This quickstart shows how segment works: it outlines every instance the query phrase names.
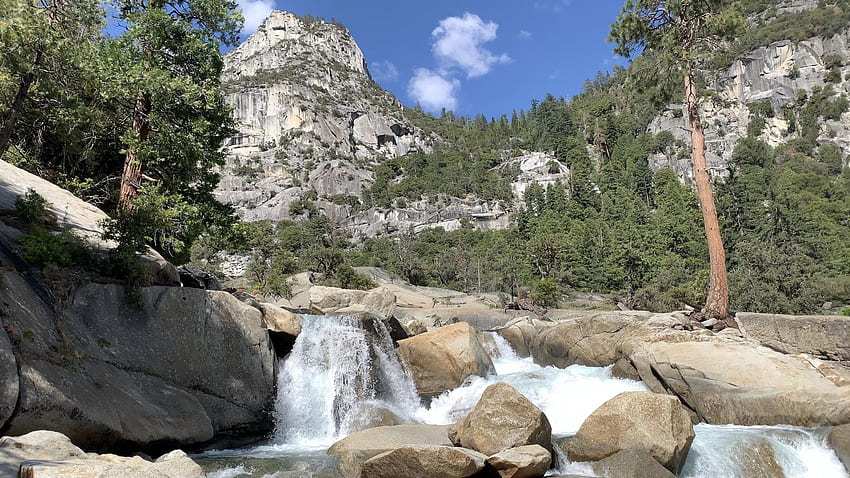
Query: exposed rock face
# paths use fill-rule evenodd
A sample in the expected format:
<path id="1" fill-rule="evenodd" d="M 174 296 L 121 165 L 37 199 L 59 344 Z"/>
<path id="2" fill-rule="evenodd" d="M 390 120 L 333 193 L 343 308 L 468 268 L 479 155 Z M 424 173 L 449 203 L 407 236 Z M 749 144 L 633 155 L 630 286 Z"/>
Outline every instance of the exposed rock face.
<path id="1" fill-rule="evenodd" d="M 260 304 L 264 321 L 267 328 L 270 332 L 281 333 L 296 337 L 301 333 L 301 318 L 296 314 L 290 311 L 274 305 L 266 303 Z"/>
<path id="2" fill-rule="evenodd" d="M 623 450 L 641 450 L 647 452 L 666 468 L 676 474 L 680 471 L 695 436 L 689 415 L 676 397 L 646 392 L 626 392 L 618 395 L 605 403 L 593 412 L 581 426 L 573 439 L 568 443 L 567 450 L 568 457 L 573 461 L 596 461 L 601 460 Z"/>
<path id="3" fill-rule="evenodd" d="M 544 476 L 550 466 L 552 459 L 550 452 L 546 449 L 538 445 L 527 445 L 502 451 L 489 457 L 485 462 L 496 470 L 501 478 L 538 478 Z"/>
<path id="4" fill-rule="evenodd" d="M 122 478 L 202 478 L 206 476 L 200 466 L 192 461 L 184 452 L 178 450 L 167 454 L 152 462 L 137 456 L 131 457 L 125 457 L 107 454 L 103 455 L 91 455 L 81 458 L 58 461 L 25 461 L 21 467 L 20 476 L 30 478 L 84 478 L 99 477 Z"/>
<path id="5" fill-rule="evenodd" d="M 378 455 L 364 462 L 361 477 L 366 478 L 430 477 L 435 478 L 465 478 L 473 476 L 484 468 L 486 456 L 471 450 L 453 447 L 426 445 L 404 446 Z"/>
<path id="6" fill-rule="evenodd" d="M 598 476 L 615 478 L 619 477 L 640 478 L 675 478 L 675 475 L 654 459 L 652 455 L 645 451 L 634 449 L 625 449 L 618 452 L 593 464 L 593 469 Z"/>
<path id="7" fill-rule="evenodd" d="M 455 445 L 472 449 L 488 455 L 493 455 L 507 449 L 528 445 L 539 445 L 551 452 L 551 426 L 545 414 L 525 397 L 508 384 L 497 383 L 487 387 L 473 410 L 464 418 L 449 429 L 449 437 Z"/>
<path id="8" fill-rule="evenodd" d="M 327 453 L 331 455 L 339 455 L 338 469 L 347 478 L 359 478 L 363 462 L 379 454 L 409 445 L 422 445 L 451 446 L 452 442 L 448 438 L 448 426 L 407 424 L 402 425 L 372 428 L 356 432 L 335 443 L 329 448 Z"/>
<path id="9" fill-rule="evenodd" d="M 219 199 L 238 207 L 248 220 L 282 220 L 290 217 L 289 205 L 312 187 L 323 199 L 317 204 L 331 216 L 342 219 L 348 215 L 349 206 L 341 206 L 325 199 L 335 195 L 356 195 L 374 181 L 368 163 L 405 154 L 413 150 L 429 150 L 431 140 L 404 118 L 398 100 L 375 84 L 369 75 L 363 55 L 353 38 L 343 26 L 322 21 L 307 21 L 287 12 L 274 11 L 246 41 L 225 55 L 225 67 L 222 77 L 227 102 L 234 106 L 239 125 L 239 135 L 231 139 L 228 145 L 234 155 L 228 160 L 218 192 Z"/>
<path id="10" fill-rule="evenodd" d="M 274 400 L 274 355 L 259 311 L 226 293 L 189 288 L 153 287 L 139 289 L 139 307 L 127 304 L 125 289 L 116 285 L 86 284 L 68 295 L 66 309 L 61 312 L 39 286 L 24 279 L 19 273 L 6 270 L 1 278 L 7 287 L 0 288 L 0 300 L 9 306 L 0 318 L 5 328 L 16 333 L 13 341 L 20 368 L 20 394 L 18 408 L 8 423 L 8 434 L 21 434 L 42 428 L 63 432 L 79 445 L 97 449 L 125 446 L 150 450 L 267 432 L 272 424 L 267 412 Z"/>
<path id="11" fill-rule="evenodd" d="M 0 430 L 4 427 L 7 421 L 12 415 L 16 406 L 19 394 L 19 382 L 17 361 L 14 354 L 13 349 L 6 330 L 0 329 Z"/>
<path id="12" fill-rule="evenodd" d="M 457 323 L 399 341 L 398 354 L 410 371 L 418 392 L 422 395 L 435 396 L 459 386 L 471 375 L 484 376 L 496 372 L 492 361 L 478 340 L 477 332 L 468 323 Z"/>
<path id="13" fill-rule="evenodd" d="M 829 444 L 834 450 L 841 461 L 848 470 L 850 470 L 850 424 L 835 427 L 830 432 L 828 436 Z"/>
<path id="14" fill-rule="evenodd" d="M 726 71 L 708 74 L 708 86 L 720 95 L 714 100 L 702 102 L 703 122 L 706 128 L 707 164 L 712 174 L 725 175 L 737 140 L 746 136 L 751 117 L 748 104 L 769 100 L 777 114 L 772 118 L 767 118 L 766 125 L 760 138 L 772 146 L 785 143 L 795 138 L 795 134 L 787 134 L 789 123 L 781 116 L 781 107 L 795 100 L 800 92 L 824 86 L 827 70 L 823 61 L 830 54 L 842 59 L 841 77 L 845 78 L 850 69 L 850 29 L 830 38 L 815 37 L 798 43 L 783 40 L 755 50 L 737 61 Z M 690 144 L 689 132 L 686 128 L 686 115 L 681 114 L 681 101 L 654 119 L 649 128 L 652 134 L 667 130 L 686 145 Z M 682 178 L 693 178 L 690 154 L 679 154 L 681 149 L 671 148 L 667 151 L 651 155 L 649 159 L 651 169 L 671 168 Z M 850 150 L 850 129 L 846 116 L 840 121 L 822 121 L 819 141 L 833 142 L 846 153 Z M 837 94 L 846 93 L 850 88 L 850 83 L 846 79 L 833 86 Z M 816 2 L 805 1 L 796 6 L 797 10 L 817 8 Z"/>
<path id="15" fill-rule="evenodd" d="M 770 348 L 785 353 L 796 354 L 803 353 L 812 355 L 820 359 L 850 363 L 850 344 L 847 339 L 850 335 L 850 317 L 832 316 L 795 316 L 772 314 L 738 313 L 735 320 L 739 323 L 745 337 L 755 340 Z"/>

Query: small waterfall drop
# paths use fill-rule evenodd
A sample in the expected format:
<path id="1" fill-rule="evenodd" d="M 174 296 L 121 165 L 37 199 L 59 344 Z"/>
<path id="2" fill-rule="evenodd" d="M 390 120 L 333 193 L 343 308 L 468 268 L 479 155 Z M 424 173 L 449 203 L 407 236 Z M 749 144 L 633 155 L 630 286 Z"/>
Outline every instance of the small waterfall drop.
<path id="1" fill-rule="evenodd" d="M 380 408 L 407 420 L 420 403 L 412 381 L 402 366 L 394 351 L 389 333 L 381 320 L 366 320 L 343 316 L 304 316 L 302 329 L 289 356 L 281 362 L 275 411 L 276 427 L 275 442 L 308 445 L 328 444 L 352 431 L 358 418 Z"/>

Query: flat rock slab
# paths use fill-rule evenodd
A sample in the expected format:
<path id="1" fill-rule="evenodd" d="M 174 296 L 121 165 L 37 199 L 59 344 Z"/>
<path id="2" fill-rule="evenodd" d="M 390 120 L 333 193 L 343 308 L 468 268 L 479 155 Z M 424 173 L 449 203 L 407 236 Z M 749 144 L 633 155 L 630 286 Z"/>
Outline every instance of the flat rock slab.
<path id="1" fill-rule="evenodd" d="M 0 477 L 17 477 L 21 463 L 27 460 L 61 460 L 84 457 L 86 456 L 85 452 L 73 444 L 69 438 L 61 433 L 44 430 L 39 430 L 20 436 L 8 436 L 0 438 Z"/>
<path id="2" fill-rule="evenodd" d="M 19 392 L 19 381 L 17 361 L 15 357 L 9 337 L 6 331 L 0 326 L 0 429 L 2 429 L 14 412 L 18 400 Z"/>
<path id="3" fill-rule="evenodd" d="M 772 314 L 737 313 L 736 318 L 745 336 L 783 353 L 796 354 L 802 353 L 810 354 L 822 359 L 845 362 L 850 362 L 850 317 L 814 315 L 796 316 Z"/>
<path id="4" fill-rule="evenodd" d="M 838 385 L 823 375 L 807 359 L 783 354 L 745 342 L 698 342 L 664 343 L 660 342 L 636 346 L 629 357 L 643 380 L 654 391 L 660 393 L 675 393 L 703 421 L 714 424 L 763 425 L 787 424 L 808 427 L 828 426 L 850 423 L 850 387 Z"/>
<path id="5" fill-rule="evenodd" d="M 28 478 L 99 478 L 103 477 L 116 478 L 205 478 L 203 470 L 183 452 L 178 450 L 163 456 L 154 462 L 147 461 L 139 457 L 124 457 L 113 455 L 90 455 L 84 458 L 73 459 L 58 461 L 28 461 L 23 463 L 21 467 L 20 476 Z"/>

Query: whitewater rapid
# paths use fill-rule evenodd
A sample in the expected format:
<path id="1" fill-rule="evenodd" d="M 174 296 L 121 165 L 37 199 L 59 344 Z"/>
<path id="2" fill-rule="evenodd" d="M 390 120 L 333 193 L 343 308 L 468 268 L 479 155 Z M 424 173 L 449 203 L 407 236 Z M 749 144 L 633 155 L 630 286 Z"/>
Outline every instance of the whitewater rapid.
<path id="1" fill-rule="evenodd" d="M 493 383 L 506 381 L 547 414 L 555 437 L 571 436 L 597 407 L 622 392 L 648 390 L 642 382 L 612 377 L 611 367 L 570 366 L 564 369 L 538 366 L 529 358 L 519 358 L 501 336 L 493 334 L 493 341 L 484 341 L 497 373 L 487 377 L 471 377 L 462 386 L 436 397 L 426 406 L 420 402 L 412 381 L 396 355 L 388 332 L 380 321 L 374 321 L 375 336 L 364 330 L 355 319 L 323 316 L 306 316 L 291 354 L 280 363 L 275 414 L 276 430 L 273 439 L 265 445 L 248 449 L 207 452 L 203 458 L 223 460 L 221 467 L 209 474 L 209 478 L 231 478 L 249 476 L 269 478 L 334 476 L 334 463 L 323 454 L 330 445 L 352 432 L 364 410 L 386 409 L 404 421 L 432 424 L 455 423 L 473 408 L 486 388 Z M 680 478 L 748 478 L 760 470 L 782 473 L 788 478 L 845 478 L 848 474 L 826 442 L 826 430 L 794 427 L 757 427 L 700 425 L 695 426 L 696 436 Z M 593 476 L 590 464 L 569 463 L 562 454 L 559 472 Z M 255 460 L 279 460 L 288 471 L 268 473 Z M 246 463 L 237 463 L 242 456 Z"/>

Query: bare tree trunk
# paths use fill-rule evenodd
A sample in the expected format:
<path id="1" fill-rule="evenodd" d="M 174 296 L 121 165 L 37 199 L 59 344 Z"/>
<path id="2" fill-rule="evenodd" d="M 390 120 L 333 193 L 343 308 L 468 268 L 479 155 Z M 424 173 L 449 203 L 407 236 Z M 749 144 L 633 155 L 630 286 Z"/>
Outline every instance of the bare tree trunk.
<path id="1" fill-rule="evenodd" d="M 135 148 L 131 147 L 127 150 L 121 181 L 121 185 L 119 199 L 119 205 L 121 209 L 126 210 L 131 207 L 141 185 L 142 177 L 142 163 Z M 138 95 L 134 108 L 132 127 L 140 142 L 146 141 L 150 132 L 150 125 L 147 118 L 151 108 L 151 100 L 149 95 L 143 92 Z"/>
<path id="2" fill-rule="evenodd" d="M 685 77 L 685 99 L 691 131 L 694 174 L 701 210 L 703 218 L 709 253 L 710 265 L 710 279 L 704 314 L 721 320 L 729 317 L 728 306 L 729 298 L 725 256 L 709 174 L 706 168 L 704 132 L 698 107 L 698 96 L 694 79 L 692 72 L 688 71 Z"/>
<path id="3" fill-rule="evenodd" d="M 40 63 L 43 53 L 40 48 L 36 53 L 33 63 L 33 68 L 22 76 L 17 93 L 12 102 L 3 124 L 2 129 L 0 129 L 0 159 L 4 156 L 8 149 L 14 129 L 30 88 L 35 78 L 35 70 Z"/>

